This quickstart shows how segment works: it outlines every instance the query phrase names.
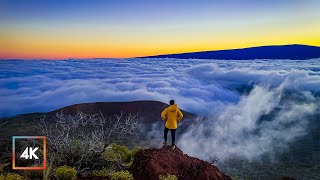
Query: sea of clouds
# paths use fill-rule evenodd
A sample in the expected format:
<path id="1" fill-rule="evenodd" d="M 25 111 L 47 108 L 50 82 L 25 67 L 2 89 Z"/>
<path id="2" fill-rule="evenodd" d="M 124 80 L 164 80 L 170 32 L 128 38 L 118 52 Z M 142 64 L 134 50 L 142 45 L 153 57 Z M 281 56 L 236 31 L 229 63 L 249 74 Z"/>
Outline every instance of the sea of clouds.
<path id="1" fill-rule="evenodd" d="M 224 159 L 235 155 L 252 159 L 277 149 L 285 148 L 287 144 L 306 134 L 308 126 L 308 116 L 319 113 L 320 75 L 320 59 L 304 60 L 245 60 L 237 61 L 181 59 L 87 59 L 89 60 L 33 61 L 0 61 L 0 117 L 7 117 L 23 113 L 51 111 L 72 104 L 88 102 L 148 100 L 158 100 L 166 103 L 171 99 L 175 99 L 180 108 L 202 116 L 207 116 L 208 120 L 192 125 L 187 133 L 178 138 L 177 145 L 187 153 L 204 159 L 213 153 Z M 269 116 L 268 121 L 260 121 L 263 116 Z M 162 126 L 158 131 L 162 131 Z"/>

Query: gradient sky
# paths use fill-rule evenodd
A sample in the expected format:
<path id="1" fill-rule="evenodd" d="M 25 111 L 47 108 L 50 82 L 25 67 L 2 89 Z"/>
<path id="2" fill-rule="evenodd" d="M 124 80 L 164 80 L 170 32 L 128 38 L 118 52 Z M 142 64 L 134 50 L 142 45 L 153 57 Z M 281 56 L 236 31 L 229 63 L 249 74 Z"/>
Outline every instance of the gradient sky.
<path id="1" fill-rule="evenodd" d="M 304 44 L 320 46 L 320 0 L 267 0 L 263 1 L 237 0 L 216 1 L 212 0 L 143 0 L 111 0 L 97 1 L 91 0 L 83 1 L 57 0 L 53 1 L 39 0 L 0 0 L 0 59 L 53 59 L 76 58 L 119 57 L 131 57 L 161 54 L 197 51 L 237 48 L 265 45 L 292 44 Z"/>

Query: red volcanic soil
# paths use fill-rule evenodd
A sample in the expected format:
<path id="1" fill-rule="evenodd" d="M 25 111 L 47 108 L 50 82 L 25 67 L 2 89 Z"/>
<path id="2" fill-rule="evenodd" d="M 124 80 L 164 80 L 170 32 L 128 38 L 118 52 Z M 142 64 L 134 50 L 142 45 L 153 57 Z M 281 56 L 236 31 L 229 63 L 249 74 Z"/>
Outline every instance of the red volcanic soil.
<path id="1" fill-rule="evenodd" d="M 159 175 L 167 175 L 165 174 L 175 175 L 178 179 L 189 180 L 199 179 L 204 180 L 231 180 L 231 178 L 219 171 L 219 169 L 207 162 L 201 160 L 194 157 L 191 157 L 183 153 L 177 146 L 174 150 L 170 147 L 163 147 L 160 149 L 148 149 L 137 152 L 130 170 L 136 180 L 147 180 L 152 179 L 154 180 L 159 179 Z"/>

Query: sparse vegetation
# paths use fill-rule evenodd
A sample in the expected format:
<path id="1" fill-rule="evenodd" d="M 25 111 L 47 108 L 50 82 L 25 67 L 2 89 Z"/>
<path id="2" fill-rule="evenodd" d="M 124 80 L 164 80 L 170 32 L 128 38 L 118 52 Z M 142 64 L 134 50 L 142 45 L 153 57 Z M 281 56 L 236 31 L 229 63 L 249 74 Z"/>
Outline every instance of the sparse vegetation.
<path id="1" fill-rule="evenodd" d="M 132 161 L 136 153 L 142 149 L 141 147 L 135 146 L 131 151 L 132 156 L 131 157 Z"/>
<path id="2" fill-rule="evenodd" d="M 161 175 L 159 176 L 159 180 L 178 180 L 178 178 L 174 175 L 167 174 L 165 175 Z"/>
<path id="3" fill-rule="evenodd" d="M 113 143 L 108 147 L 107 147 L 103 154 L 102 155 L 103 158 L 107 160 L 117 160 L 128 163 L 128 162 L 132 161 L 133 157 L 134 157 L 135 153 L 141 149 L 140 147 L 135 147 L 131 150 L 130 151 L 127 147 L 123 146 Z"/>
<path id="4" fill-rule="evenodd" d="M 132 174 L 130 172 L 126 171 L 118 171 L 120 172 L 115 172 L 111 174 L 111 179 L 114 180 L 132 180 L 134 179 Z"/>
<path id="5" fill-rule="evenodd" d="M 109 170 L 105 168 L 104 169 L 98 170 L 94 170 L 91 175 L 94 176 L 102 177 L 109 176 L 111 174 Z"/>
<path id="6" fill-rule="evenodd" d="M 207 161 L 208 162 L 213 165 L 214 165 L 219 161 L 219 157 L 216 155 L 210 155 Z"/>
<path id="7" fill-rule="evenodd" d="M 106 149 L 101 156 L 101 161 L 109 162 L 105 168 L 99 169 L 94 170 L 90 172 L 91 176 L 98 176 L 103 177 L 108 176 L 112 179 L 119 180 L 130 180 L 134 178 L 127 170 L 132 163 L 135 153 L 141 149 L 140 147 L 135 147 L 130 150 L 125 146 L 119 145 L 115 143 L 111 143 Z M 19 171 L 20 175 L 15 173 L 9 173 L 6 175 L 0 175 L 0 180 L 16 180 L 37 179 L 49 179 L 68 180 L 72 180 L 77 179 L 77 174 L 79 173 L 74 167 L 66 165 L 60 166 L 57 167 L 52 159 L 50 159 L 46 170 L 44 171 Z M 78 140 L 75 140 L 70 143 L 74 146 L 78 146 Z"/>
<path id="8" fill-rule="evenodd" d="M 108 146 L 101 156 L 101 158 L 108 162 L 109 162 L 107 166 L 111 171 L 115 171 L 124 170 L 128 169 L 131 165 L 133 160 L 133 158 L 136 152 L 140 150 L 142 148 L 136 147 L 135 147 L 131 150 L 130 151 L 127 147 L 112 143 L 112 144 Z"/>
<path id="9" fill-rule="evenodd" d="M 20 174 L 24 176 L 25 177 L 27 177 L 33 180 L 38 180 L 36 179 L 40 180 L 44 179 L 43 176 L 43 170 L 31 170 L 33 171 L 28 170 L 24 170 L 23 172 L 22 170 Z"/>
<path id="10" fill-rule="evenodd" d="M 137 118 L 137 114 L 135 115 L 130 114 L 126 115 L 123 113 L 117 114 L 110 117 L 104 117 L 103 113 L 90 115 L 79 112 L 75 115 L 66 115 L 61 112 L 56 114 L 55 123 L 48 123 L 45 119 L 46 117 L 41 118 L 39 125 L 40 131 L 47 137 L 48 145 L 48 154 L 55 158 L 53 160 L 56 166 L 68 165 L 69 166 L 75 167 L 78 173 L 82 173 L 89 172 L 95 169 L 100 169 L 108 165 L 110 161 L 102 156 L 110 144 L 118 139 L 122 136 L 128 134 L 133 134 L 135 129 L 138 127 Z M 110 155 L 113 162 L 114 160 L 126 162 L 130 162 L 133 153 L 124 147 L 113 145 L 117 150 L 118 154 Z"/>
<path id="11" fill-rule="evenodd" d="M 77 177 L 77 173 L 76 169 L 65 165 L 64 166 L 58 167 L 55 171 L 54 173 L 56 178 L 59 180 L 75 180 Z"/>
<path id="12" fill-rule="evenodd" d="M 9 173 L 5 175 L 0 175 L 0 180 L 25 180 L 27 179 L 22 176 L 16 173 Z"/>
<path id="13" fill-rule="evenodd" d="M 4 164 L 0 164 L 0 173 L 4 172 L 4 167 L 8 166 L 9 165 L 11 164 L 9 163 L 2 163 Z"/>
<path id="14" fill-rule="evenodd" d="M 43 171 L 43 179 L 48 180 L 49 178 L 52 174 L 53 168 L 54 168 L 53 165 L 53 160 L 51 159 L 53 159 L 52 157 L 49 161 L 49 163 L 46 169 L 46 170 Z"/>
<path id="15" fill-rule="evenodd" d="M 114 143 L 112 145 L 112 149 L 114 152 L 119 154 L 122 161 L 125 162 L 129 162 L 131 160 L 132 154 L 130 150 L 129 150 L 124 146 L 118 145 Z"/>

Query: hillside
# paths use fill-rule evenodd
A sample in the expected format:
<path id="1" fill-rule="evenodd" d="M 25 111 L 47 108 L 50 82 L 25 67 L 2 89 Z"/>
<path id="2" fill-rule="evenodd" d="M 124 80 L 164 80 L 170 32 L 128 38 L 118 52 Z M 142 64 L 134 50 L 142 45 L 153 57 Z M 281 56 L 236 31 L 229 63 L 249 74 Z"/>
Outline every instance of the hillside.
<path id="1" fill-rule="evenodd" d="M 37 128 L 40 118 L 46 116 L 45 122 L 53 123 L 57 112 L 62 112 L 66 115 L 74 115 L 79 111 L 88 114 L 96 114 L 101 112 L 106 118 L 122 112 L 125 114 L 138 114 L 137 120 L 140 125 L 133 135 L 125 135 L 120 138 L 122 139 L 116 139 L 119 143 L 128 147 L 140 146 L 145 147 L 159 147 L 159 141 L 162 141 L 162 135 L 155 137 L 146 133 L 152 132 L 155 123 L 158 128 L 163 129 L 163 122 L 160 117 L 161 112 L 169 105 L 156 101 L 134 101 L 132 102 L 101 102 L 77 104 L 61 108 L 53 111 L 40 113 L 35 113 L 23 114 L 12 117 L 0 119 L 0 152 L 2 152 L 0 158 L 0 164 L 6 164 L 11 162 L 11 141 L 12 136 L 32 136 L 43 135 Z M 186 125 L 190 123 L 196 116 L 188 112 L 182 110 L 184 117 L 183 122 L 179 124 L 181 130 L 177 134 L 183 133 L 183 129 L 186 129 Z M 91 130 L 88 126 L 88 130 Z"/>
<path id="2" fill-rule="evenodd" d="M 0 119 L 0 140 L 10 140 L 12 136 L 35 135 L 42 135 L 38 132 L 37 127 L 38 122 L 41 117 L 46 116 L 46 120 L 53 122 L 54 117 L 57 112 L 62 112 L 67 115 L 73 115 L 80 111 L 87 114 L 96 114 L 101 112 L 105 117 L 111 116 L 122 112 L 127 113 L 138 114 L 138 120 L 142 127 L 139 129 L 142 131 L 146 130 L 150 131 L 152 127 L 152 124 L 157 122 L 162 123 L 160 116 L 160 114 L 168 105 L 164 103 L 157 101 L 134 101 L 130 102 L 101 102 L 89 103 L 77 104 L 61 108 L 53 111 L 41 113 L 33 113 L 18 115 L 13 117 L 5 118 Z M 196 115 L 182 110 L 184 117 L 183 121 L 180 125 L 181 129 L 184 129 L 185 124 L 187 124 L 196 117 Z M 182 133 L 183 131 L 179 132 Z"/>
<path id="3" fill-rule="evenodd" d="M 134 113 L 132 114 L 138 113 L 139 117 L 142 118 L 143 123 L 153 123 L 161 120 L 160 113 L 169 105 L 158 101 L 133 101 L 131 102 L 105 102 L 87 103 L 77 104 L 61 108 L 54 111 L 49 112 L 50 115 L 62 111 L 66 114 L 76 114 L 78 110 L 88 114 L 94 114 L 100 112 L 106 116 L 111 116 L 114 114 L 119 114 L 120 112 L 129 113 Z M 196 117 L 195 115 L 188 112 L 181 110 L 185 114 L 184 118 L 188 119 Z"/>
<path id="4" fill-rule="evenodd" d="M 142 58 L 168 58 L 189 59 L 208 59 L 231 60 L 237 60 L 260 59 L 283 59 L 302 60 L 316 58 L 320 58 L 320 47 L 315 46 L 301 45 L 280 45 L 278 46 L 266 46 L 254 47 L 239 49 L 221 50 L 209 51 L 195 52 L 175 54 L 171 54 L 159 55 L 144 57 Z"/>

